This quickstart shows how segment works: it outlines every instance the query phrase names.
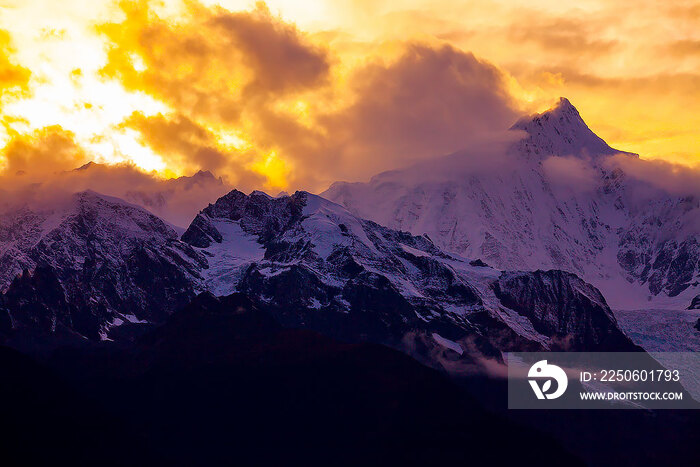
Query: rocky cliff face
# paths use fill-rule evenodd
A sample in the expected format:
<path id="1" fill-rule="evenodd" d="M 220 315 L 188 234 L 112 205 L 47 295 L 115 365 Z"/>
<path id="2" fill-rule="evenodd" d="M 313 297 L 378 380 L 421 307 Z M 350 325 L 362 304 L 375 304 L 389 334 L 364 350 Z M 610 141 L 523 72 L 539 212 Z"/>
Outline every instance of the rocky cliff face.
<path id="1" fill-rule="evenodd" d="M 700 309 L 700 295 L 699 295 L 695 297 L 694 297 L 688 309 Z"/>
<path id="2" fill-rule="evenodd" d="M 574 275 L 563 271 L 552 271 L 537 271 L 533 273 L 503 273 L 493 285 L 496 294 L 504 305 L 527 317 L 537 331 L 545 335 L 552 336 L 552 340 L 562 349 L 599 347 L 611 351 L 626 345 L 627 339 L 620 331 L 610 310 L 605 304 L 605 300 L 597 289 Z"/>
<path id="3" fill-rule="evenodd" d="M 93 192 L 83 192 L 74 195 L 66 204 L 40 212 L 23 209 L 4 217 L 0 228 L 4 241 L 0 262 L 4 265 L 2 279 L 6 305 L 13 329 L 34 328 L 52 332 L 64 328 L 93 339 L 106 338 L 111 327 L 127 322 L 159 322 L 175 309 L 184 305 L 195 295 L 201 281 L 200 272 L 207 262 L 198 252 L 178 239 L 175 231 L 160 219 L 144 210 L 117 199 L 103 196 Z"/>
<path id="4" fill-rule="evenodd" d="M 682 294 L 686 307 L 697 293 L 700 282 L 700 232 L 696 231 L 695 227 L 700 216 L 700 200 L 693 197 L 686 198 L 651 200 L 642 212 L 635 216 L 634 223 L 620 235 L 617 258 L 620 265 L 631 279 L 647 285 L 651 294 L 657 296 L 677 297 Z"/>

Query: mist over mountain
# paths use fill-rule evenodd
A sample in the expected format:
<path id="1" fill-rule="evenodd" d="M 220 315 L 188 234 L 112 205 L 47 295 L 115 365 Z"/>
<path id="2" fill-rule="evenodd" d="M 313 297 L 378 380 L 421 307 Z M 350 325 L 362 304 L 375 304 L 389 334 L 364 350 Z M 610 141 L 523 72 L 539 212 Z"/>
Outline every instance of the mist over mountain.
<path id="1" fill-rule="evenodd" d="M 214 176 L 210 171 L 200 171 L 190 176 L 165 179 L 152 173 L 146 173 L 129 164 L 103 164 L 90 162 L 72 170 L 61 170 L 38 178 L 26 174 L 0 175 L 3 188 L 0 192 L 0 213 L 21 209 L 25 207 L 36 210 L 47 210 L 56 205 L 58 199 L 66 199 L 76 192 L 92 190 L 108 196 L 116 197 L 145 208 L 170 223 L 184 230 L 201 208 L 205 204 L 233 189 L 223 178 Z"/>

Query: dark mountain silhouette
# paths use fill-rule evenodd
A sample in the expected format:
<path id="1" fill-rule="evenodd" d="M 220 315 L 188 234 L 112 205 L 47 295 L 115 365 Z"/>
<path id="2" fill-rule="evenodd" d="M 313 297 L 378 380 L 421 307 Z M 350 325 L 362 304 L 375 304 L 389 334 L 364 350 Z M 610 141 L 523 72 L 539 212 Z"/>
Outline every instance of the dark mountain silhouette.
<path id="1" fill-rule="evenodd" d="M 153 450 L 159 461 L 172 465 L 307 465 L 415 465 L 456 463 L 504 465 L 508 463 L 540 464 L 553 456 L 571 466 L 579 463 L 575 456 L 566 453 L 556 441 L 489 412 L 444 375 L 421 364 L 399 352 L 373 344 L 345 344 L 310 331 L 283 329 L 269 314 L 256 308 L 248 298 L 238 294 L 220 298 L 204 293 L 162 326 L 127 347 L 103 346 L 66 349 L 54 353 L 49 363 L 82 393 L 98 395 L 106 411 L 127 421 L 129 431 L 140 436 Z M 117 447 L 120 443 L 117 436 L 107 442 Z M 548 450 L 531 448 L 547 444 Z"/>

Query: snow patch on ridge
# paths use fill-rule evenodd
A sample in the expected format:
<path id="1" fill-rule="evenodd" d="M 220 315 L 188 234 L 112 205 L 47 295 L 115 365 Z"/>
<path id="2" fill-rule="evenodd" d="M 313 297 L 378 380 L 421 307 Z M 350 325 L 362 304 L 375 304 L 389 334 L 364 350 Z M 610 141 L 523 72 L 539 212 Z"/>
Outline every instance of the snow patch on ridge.
<path id="1" fill-rule="evenodd" d="M 353 246 L 354 240 L 349 234 L 359 239 L 362 244 L 374 253 L 378 253 L 374 245 L 368 237 L 360 221 L 341 206 L 315 195 L 308 194 L 303 211 L 305 218 L 302 222 L 302 226 L 309 235 L 315 251 L 325 260 L 338 246 Z"/>
<path id="2" fill-rule="evenodd" d="M 451 340 L 447 339 L 436 333 L 432 333 L 432 337 L 437 343 L 446 348 L 454 351 L 460 355 L 462 355 L 464 351 L 460 344 Z"/>
<path id="3" fill-rule="evenodd" d="M 211 246 L 207 248 L 209 268 L 204 273 L 204 279 L 208 289 L 217 296 L 228 295 L 235 292 L 239 281 L 247 265 L 260 261 L 264 258 L 265 250 L 258 242 L 256 237 L 243 231 L 238 221 L 218 218 L 211 220 L 212 224 L 221 234 L 223 239 L 221 243 L 214 242 Z"/>

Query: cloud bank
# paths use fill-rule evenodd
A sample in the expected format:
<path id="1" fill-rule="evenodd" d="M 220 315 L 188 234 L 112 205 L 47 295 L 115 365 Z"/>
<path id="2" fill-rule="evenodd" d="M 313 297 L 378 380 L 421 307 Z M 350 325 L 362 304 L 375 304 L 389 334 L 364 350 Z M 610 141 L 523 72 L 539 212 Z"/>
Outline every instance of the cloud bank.
<path id="1" fill-rule="evenodd" d="M 198 0 L 93 2 L 28 0 L 11 4 L 0 22 L 0 95 L 0 180 L 6 188 L 63 185 L 72 169 L 93 160 L 114 165 L 112 175 L 75 175 L 75 185 L 127 196 L 134 184 L 155 199 L 168 179 L 210 170 L 223 186 L 244 189 L 322 191 L 335 180 L 365 180 L 378 172 L 414 165 L 429 167 L 435 157 L 458 152 L 461 168 L 491 166 L 496 151 L 484 145 L 511 141 L 504 131 L 523 113 L 542 109 L 554 96 L 570 96 L 595 129 L 614 146 L 692 165 L 697 145 L 699 67 L 697 25 L 699 1 L 659 2 L 644 0 L 633 11 L 609 0 L 583 1 L 573 7 L 553 0 L 538 0 L 522 7 L 494 0 L 471 2 L 411 0 L 404 2 L 349 0 L 325 2 L 323 7 L 273 0 L 250 7 L 247 2 Z M 573 160 L 548 160 L 545 169 L 568 186 L 586 186 L 590 177 Z M 659 168 L 671 190 L 683 186 L 692 191 L 693 171 Z M 648 176 L 641 166 L 628 169 L 640 177 Z M 672 39 L 663 32 L 675 30 Z"/>
<path id="2" fill-rule="evenodd" d="M 365 179 L 377 172 L 397 168 L 468 147 L 489 133 L 506 130 L 519 116 L 519 105 L 508 89 L 508 77 L 494 65 L 450 45 L 411 41 L 390 43 L 391 54 L 370 54 L 348 67 L 341 50 L 273 14 L 263 2 L 251 10 L 233 11 L 191 0 L 182 3 L 177 15 L 169 14 L 158 1 L 136 2 L 120 1 L 113 20 L 99 23 L 94 28 L 107 51 L 96 75 L 101 82 L 118 83 L 128 94 L 146 96 L 158 111 L 135 108 L 113 124 L 108 134 L 77 134 L 90 124 L 62 127 L 62 122 L 22 132 L 14 130 L 4 150 L 4 175 L 14 177 L 21 171 L 25 181 L 33 181 L 57 172 L 69 170 L 95 158 L 92 149 L 117 140 L 123 161 L 139 167 L 143 158 L 163 167 L 159 175 L 191 174 L 203 169 L 222 177 L 228 185 L 248 189 L 321 191 L 338 179 Z M 89 81 L 86 71 L 78 68 L 70 76 L 77 85 Z M 38 171 L 36 161 L 45 161 Z"/>

